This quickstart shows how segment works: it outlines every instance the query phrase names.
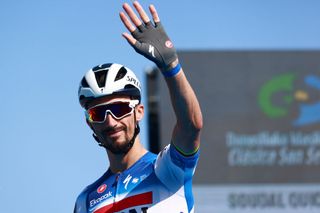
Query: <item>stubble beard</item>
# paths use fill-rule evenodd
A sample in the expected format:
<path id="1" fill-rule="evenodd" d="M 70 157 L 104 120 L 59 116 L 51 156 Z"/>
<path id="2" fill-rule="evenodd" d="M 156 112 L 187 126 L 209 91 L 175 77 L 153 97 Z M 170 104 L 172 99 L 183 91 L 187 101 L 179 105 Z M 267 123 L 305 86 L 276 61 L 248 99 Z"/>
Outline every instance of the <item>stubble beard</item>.
<path id="1" fill-rule="evenodd" d="M 118 155 L 121 154 L 127 154 L 130 150 L 132 148 L 132 144 L 131 139 L 120 142 L 116 142 L 110 139 L 108 136 L 109 131 L 113 131 L 111 129 L 107 129 L 103 131 L 102 130 L 101 135 L 98 136 L 102 146 L 107 150 L 108 150 L 114 154 Z M 123 132 L 127 132 L 127 128 L 123 130 L 125 131 Z"/>

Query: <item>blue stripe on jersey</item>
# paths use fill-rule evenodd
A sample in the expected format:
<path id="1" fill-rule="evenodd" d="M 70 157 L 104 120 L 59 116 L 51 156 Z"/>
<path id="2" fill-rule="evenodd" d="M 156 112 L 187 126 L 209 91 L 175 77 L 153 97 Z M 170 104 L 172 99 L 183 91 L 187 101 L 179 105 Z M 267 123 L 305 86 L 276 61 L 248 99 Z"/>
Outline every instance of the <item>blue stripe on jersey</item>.
<path id="1" fill-rule="evenodd" d="M 185 173 L 184 191 L 186 200 L 187 201 L 188 211 L 189 212 L 191 211 L 194 205 L 194 202 L 192 188 L 192 177 L 194 173 L 194 170 L 198 161 L 200 153 L 199 149 L 194 155 L 190 156 L 184 156 L 174 147 L 176 146 L 171 146 L 170 149 L 170 154 L 171 158 L 176 165 L 181 168 L 184 169 Z"/>

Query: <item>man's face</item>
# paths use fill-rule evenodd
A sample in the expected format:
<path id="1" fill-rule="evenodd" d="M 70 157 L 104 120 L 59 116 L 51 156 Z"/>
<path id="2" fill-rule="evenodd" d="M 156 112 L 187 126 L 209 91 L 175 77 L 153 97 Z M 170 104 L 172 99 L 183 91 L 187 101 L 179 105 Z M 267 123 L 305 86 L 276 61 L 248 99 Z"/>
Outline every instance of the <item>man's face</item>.
<path id="1" fill-rule="evenodd" d="M 142 118 L 144 109 L 142 105 L 137 105 L 134 110 L 134 112 L 120 119 L 115 118 L 108 112 L 106 115 L 104 122 L 100 123 L 91 122 L 87 120 L 87 122 L 90 127 L 94 132 L 100 141 L 104 146 L 106 148 L 115 154 L 127 153 L 131 147 L 129 144 L 132 139 L 134 135 L 136 125 Z M 88 109 L 97 105 L 102 104 L 106 104 L 114 102 L 123 101 L 130 101 L 131 99 L 126 96 L 114 96 L 110 97 L 106 97 L 99 99 L 94 100 L 89 103 Z"/>

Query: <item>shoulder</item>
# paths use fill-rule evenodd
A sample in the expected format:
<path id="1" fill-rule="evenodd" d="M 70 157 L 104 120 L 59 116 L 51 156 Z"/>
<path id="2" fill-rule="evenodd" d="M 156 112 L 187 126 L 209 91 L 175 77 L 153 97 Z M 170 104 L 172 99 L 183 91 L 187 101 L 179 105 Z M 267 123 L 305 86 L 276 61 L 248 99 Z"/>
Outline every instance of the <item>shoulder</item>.
<path id="1" fill-rule="evenodd" d="M 83 194 L 85 194 L 93 190 L 98 186 L 102 184 L 103 182 L 104 181 L 109 178 L 112 174 L 109 168 L 104 174 L 95 181 L 89 185 L 82 191 L 80 195 Z"/>
<path id="2" fill-rule="evenodd" d="M 140 158 L 140 161 L 145 162 L 154 162 L 156 160 L 157 156 L 157 155 L 149 151 L 145 154 L 145 155 Z"/>

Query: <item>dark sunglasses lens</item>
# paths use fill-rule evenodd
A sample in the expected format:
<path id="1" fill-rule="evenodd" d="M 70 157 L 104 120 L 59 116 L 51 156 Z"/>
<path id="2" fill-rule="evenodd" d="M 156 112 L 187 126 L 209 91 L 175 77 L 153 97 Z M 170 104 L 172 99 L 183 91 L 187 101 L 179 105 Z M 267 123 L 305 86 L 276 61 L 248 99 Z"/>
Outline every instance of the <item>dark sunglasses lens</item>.
<path id="1" fill-rule="evenodd" d="M 103 106 L 99 106 L 88 110 L 88 113 L 92 121 L 101 122 L 104 120 L 105 116 L 106 109 L 105 108 L 107 107 Z"/>
<path id="2" fill-rule="evenodd" d="M 109 109 L 116 118 L 119 118 L 131 112 L 132 108 L 130 106 L 129 108 L 129 103 L 125 103 L 122 102 L 118 103 L 110 104 L 108 107 Z"/>

